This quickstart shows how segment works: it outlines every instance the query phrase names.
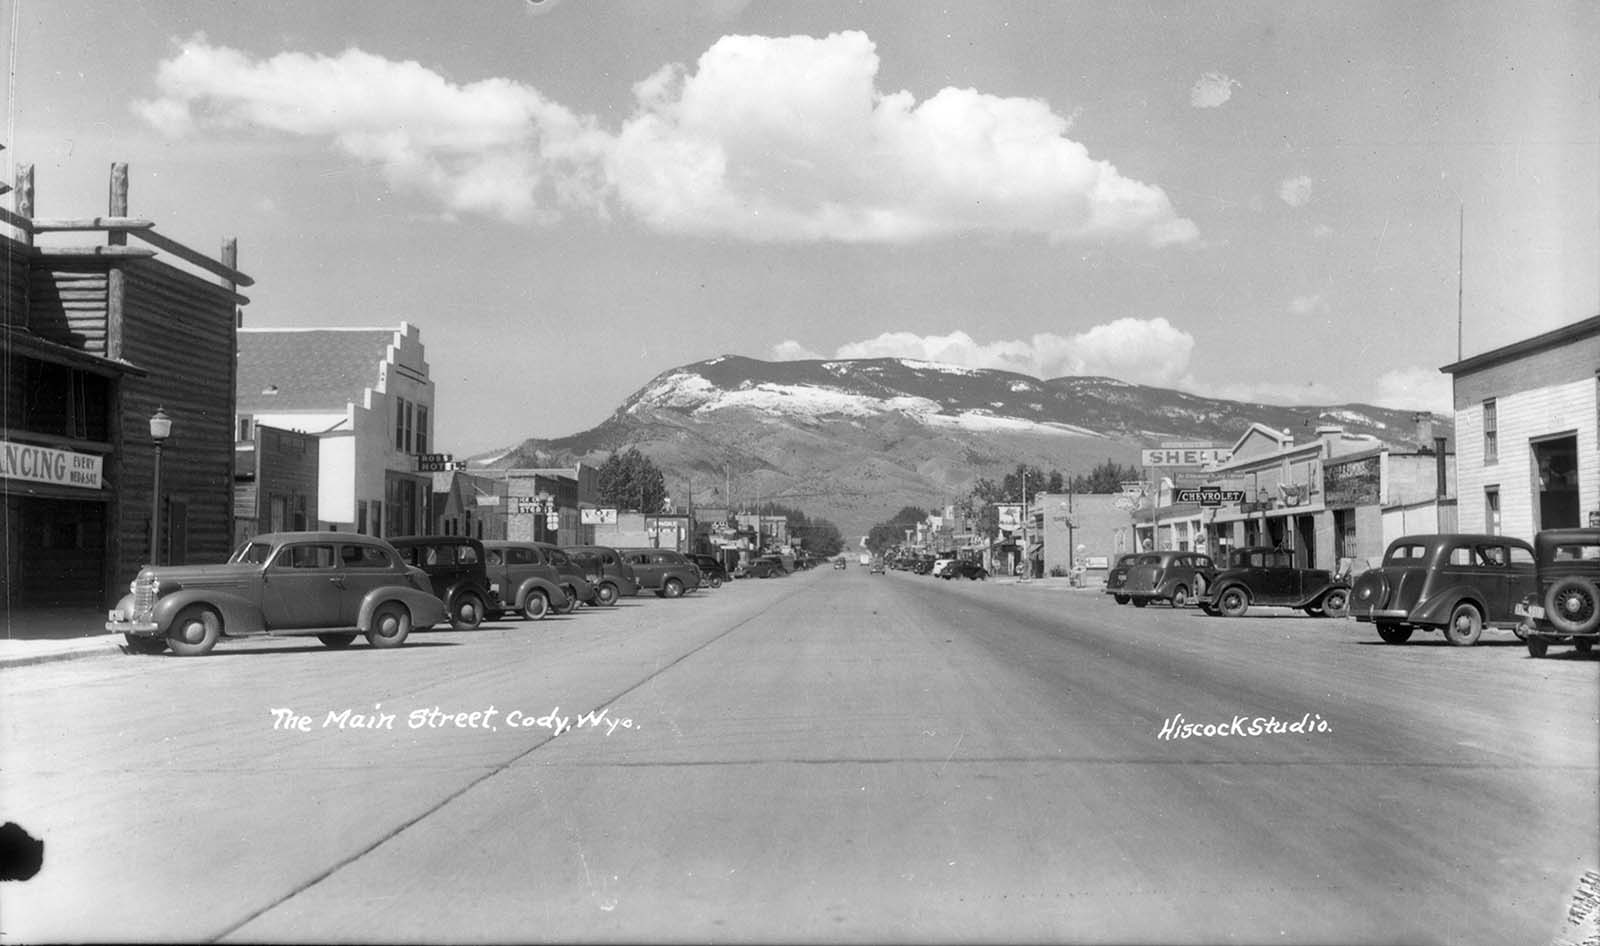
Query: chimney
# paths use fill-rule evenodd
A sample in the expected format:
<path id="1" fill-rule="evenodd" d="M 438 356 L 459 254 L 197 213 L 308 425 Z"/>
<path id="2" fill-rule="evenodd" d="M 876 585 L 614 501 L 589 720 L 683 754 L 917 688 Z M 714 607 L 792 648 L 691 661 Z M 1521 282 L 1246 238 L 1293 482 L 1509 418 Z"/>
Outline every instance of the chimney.
<path id="1" fill-rule="evenodd" d="M 1323 445 L 1323 456 L 1331 457 L 1337 454 L 1336 446 L 1341 442 L 1344 431 L 1343 427 L 1339 425 L 1319 425 L 1315 431 L 1316 437 Z"/>
<path id="2" fill-rule="evenodd" d="M 1431 441 L 1436 443 L 1439 438 L 1435 438 L 1433 433 L 1434 423 L 1433 415 L 1429 413 L 1418 412 L 1413 415 L 1413 419 L 1416 424 L 1416 441 L 1421 451 L 1426 452 Z"/>
<path id="3" fill-rule="evenodd" d="M 1448 496 L 1448 487 L 1446 453 L 1446 437 L 1436 436 L 1433 439 L 1433 447 L 1436 458 L 1436 488 L 1438 498 L 1444 498 Z"/>

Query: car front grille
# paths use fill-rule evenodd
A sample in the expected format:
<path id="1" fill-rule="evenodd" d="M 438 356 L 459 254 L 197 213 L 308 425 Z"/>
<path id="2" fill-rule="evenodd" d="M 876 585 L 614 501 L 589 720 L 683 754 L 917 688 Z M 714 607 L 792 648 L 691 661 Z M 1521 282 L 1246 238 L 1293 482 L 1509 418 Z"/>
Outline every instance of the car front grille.
<path id="1" fill-rule="evenodd" d="M 152 612 L 156 601 L 158 582 L 153 575 L 140 574 L 136 579 L 133 586 L 133 617 L 145 617 Z"/>

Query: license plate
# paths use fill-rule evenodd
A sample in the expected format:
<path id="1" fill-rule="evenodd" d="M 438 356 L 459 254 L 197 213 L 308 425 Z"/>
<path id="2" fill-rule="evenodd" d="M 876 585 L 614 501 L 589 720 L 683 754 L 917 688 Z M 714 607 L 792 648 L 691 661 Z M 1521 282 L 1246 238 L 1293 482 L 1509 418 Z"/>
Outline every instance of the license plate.
<path id="1" fill-rule="evenodd" d="M 1525 616 L 1540 620 L 1545 619 L 1545 611 L 1540 605 L 1529 605 L 1518 603 L 1514 608 L 1514 612 L 1519 615 Z"/>

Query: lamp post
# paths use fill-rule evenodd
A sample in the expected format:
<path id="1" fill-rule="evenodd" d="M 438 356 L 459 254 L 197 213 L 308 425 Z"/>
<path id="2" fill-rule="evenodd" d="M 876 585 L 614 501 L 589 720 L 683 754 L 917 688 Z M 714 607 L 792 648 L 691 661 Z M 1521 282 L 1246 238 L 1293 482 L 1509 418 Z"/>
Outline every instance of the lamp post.
<path id="1" fill-rule="evenodd" d="M 160 517 L 162 489 L 161 481 L 162 471 L 162 453 L 164 443 L 171 434 L 172 420 L 159 406 L 157 410 L 149 419 L 149 432 L 155 448 L 150 537 L 150 564 L 159 566 Z"/>

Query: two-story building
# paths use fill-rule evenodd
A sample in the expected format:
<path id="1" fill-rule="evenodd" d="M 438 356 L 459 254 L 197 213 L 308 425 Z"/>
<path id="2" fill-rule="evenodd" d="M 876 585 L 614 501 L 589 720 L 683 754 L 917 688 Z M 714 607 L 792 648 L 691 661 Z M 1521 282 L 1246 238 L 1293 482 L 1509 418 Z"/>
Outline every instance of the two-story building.
<path id="1" fill-rule="evenodd" d="M 392 328 L 241 329 L 238 333 L 237 422 L 241 439 L 256 424 L 315 435 L 319 442 L 318 527 L 382 536 L 409 536 L 431 530 L 432 474 L 442 461 L 433 448 L 434 387 L 417 327 L 404 322 Z"/>
<path id="2" fill-rule="evenodd" d="M 1529 539 L 1541 529 L 1583 526 L 1600 513 L 1600 319 L 1599 315 L 1441 367 L 1452 378 L 1457 439 L 1457 474 L 1460 486 L 1459 522 L 1463 531 L 1503 534 Z"/>
<path id="3" fill-rule="evenodd" d="M 34 217 L 33 167 L 20 165 L 15 188 L 16 211 L 0 209 L 0 340 L 3 344 L 4 416 L 0 434 L 0 507 L 4 520 L 0 591 L 9 635 L 15 609 L 63 605 L 99 609 L 114 602 L 143 564 L 221 561 L 230 553 L 233 533 L 233 352 L 240 307 L 249 302 L 236 291 L 252 281 L 236 269 L 236 243 L 226 239 L 215 259 L 161 234 L 153 222 L 128 215 L 128 165 L 111 168 L 109 215 L 56 220 Z"/>

